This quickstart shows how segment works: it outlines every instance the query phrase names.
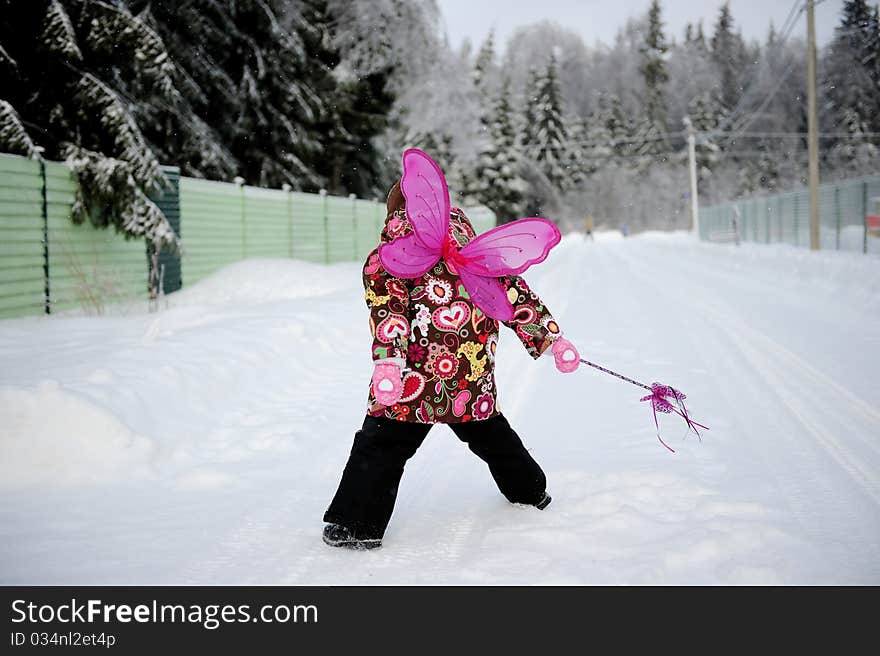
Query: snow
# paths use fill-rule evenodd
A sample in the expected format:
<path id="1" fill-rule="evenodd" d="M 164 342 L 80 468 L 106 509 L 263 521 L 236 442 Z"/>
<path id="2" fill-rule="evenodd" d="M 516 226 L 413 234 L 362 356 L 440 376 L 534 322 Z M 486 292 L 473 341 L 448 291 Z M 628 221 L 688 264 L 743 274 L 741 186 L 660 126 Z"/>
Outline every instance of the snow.
<path id="1" fill-rule="evenodd" d="M 545 358 L 533 362 L 506 328 L 501 336 L 498 371 L 501 407 L 548 475 L 553 502 L 544 512 L 509 504 L 498 494 L 487 470 L 445 427 L 436 427 L 408 466 L 383 548 L 371 553 L 328 548 L 320 541 L 321 515 L 332 496 L 364 408 L 370 371 L 369 338 L 358 263 L 321 266 L 282 259 L 240 262 L 172 296 L 162 312 L 129 311 L 126 316 L 34 318 L 0 321 L 0 583 L 5 584 L 514 584 L 741 584 L 880 583 L 880 413 L 872 402 L 880 392 L 880 260 L 851 253 L 815 253 L 784 246 L 700 244 L 685 234 L 648 233 L 622 240 L 618 233 L 596 233 L 596 242 L 573 233 L 528 277 L 584 357 L 641 380 L 666 382 L 687 391 L 693 416 L 711 427 L 702 440 L 685 436 L 681 422 L 662 417 L 663 437 L 678 451 L 672 455 L 657 442 L 649 409 L 637 401 L 642 391 L 588 368 L 563 376 Z"/>

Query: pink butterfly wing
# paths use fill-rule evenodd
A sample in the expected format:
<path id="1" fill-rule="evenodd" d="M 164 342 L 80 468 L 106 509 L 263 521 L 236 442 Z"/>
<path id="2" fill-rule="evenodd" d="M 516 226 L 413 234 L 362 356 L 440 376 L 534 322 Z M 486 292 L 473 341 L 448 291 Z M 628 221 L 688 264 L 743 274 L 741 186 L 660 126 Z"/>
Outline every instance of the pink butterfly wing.
<path id="1" fill-rule="evenodd" d="M 546 258 L 550 251 L 561 239 L 561 233 L 555 224 L 544 218 L 533 217 L 519 219 L 492 229 L 476 237 L 459 251 L 459 269 L 466 269 L 471 273 L 483 276 L 517 275 L 523 272 L 531 265 L 542 262 Z"/>
<path id="2" fill-rule="evenodd" d="M 426 246 L 421 240 L 417 233 L 413 232 L 406 235 L 397 237 L 389 243 L 382 244 L 378 250 L 380 260 L 384 268 L 392 275 L 399 278 L 414 278 L 419 277 L 431 269 L 439 259 L 440 252 Z"/>
<path id="3" fill-rule="evenodd" d="M 488 316 L 503 322 L 511 321 L 513 315 L 513 309 L 504 287 L 496 277 L 488 277 L 472 273 L 465 269 L 460 267 L 458 271 L 460 277 L 474 304 L 478 307 Z"/>
<path id="4" fill-rule="evenodd" d="M 415 232 L 425 247 L 436 251 L 440 255 L 448 232 L 450 216 L 450 200 L 448 188 L 445 178 L 439 166 L 425 153 L 418 149 L 407 149 L 403 155 L 403 175 L 401 181 L 401 189 L 406 201 L 406 215 Z"/>

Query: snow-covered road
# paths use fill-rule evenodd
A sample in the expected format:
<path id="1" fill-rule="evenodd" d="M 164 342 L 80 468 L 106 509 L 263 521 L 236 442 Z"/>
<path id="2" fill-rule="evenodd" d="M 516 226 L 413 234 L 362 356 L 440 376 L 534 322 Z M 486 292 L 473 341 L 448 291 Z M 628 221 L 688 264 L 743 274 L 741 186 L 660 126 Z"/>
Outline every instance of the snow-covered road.
<path id="1" fill-rule="evenodd" d="M 644 381 L 661 380 L 686 391 L 694 417 L 712 427 L 701 442 L 685 435 L 682 423 L 663 416 L 663 435 L 678 452 L 671 454 L 657 442 L 649 408 L 638 402 L 640 390 L 587 368 L 563 377 L 549 359 L 532 362 L 509 331 L 502 332 L 498 371 L 501 407 L 547 473 L 554 502 L 545 512 L 509 505 L 497 492 L 484 466 L 444 427 L 436 427 L 407 468 L 383 549 L 364 553 L 327 548 L 320 540 L 321 515 L 333 492 L 363 412 L 370 367 L 368 334 L 358 265 L 324 267 L 277 260 L 241 262 L 172 297 L 172 307 L 158 314 L 0 321 L 0 583 L 262 583 L 271 584 L 466 583 L 865 583 L 880 584 L 880 317 L 880 259 L 849 254 L 809 253 L 784 247 L 704 245 L 682 235 L 650 234 L 627 240 L 570 235 L 528 278 L 585 357 Z"/>

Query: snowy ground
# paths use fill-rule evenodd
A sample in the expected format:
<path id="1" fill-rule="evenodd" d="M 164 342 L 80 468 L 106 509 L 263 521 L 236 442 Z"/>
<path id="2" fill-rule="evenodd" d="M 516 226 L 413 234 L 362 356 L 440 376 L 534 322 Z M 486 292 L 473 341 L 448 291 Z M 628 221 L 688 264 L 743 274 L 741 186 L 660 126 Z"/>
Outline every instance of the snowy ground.
<path id="1" fill-rule="evenodd" d="M 277 260 L 241 262 L 172 297 L 170 308 L 158 314 L 0 321 L 0 584 L 238 583 L 291 584 L 484 583 L 880 583 L 880 260 L 853 254 L 811 253 L 786 247 L 704 245 L 681 235 L 650 234 L 628 239 L 569 237 L 528 277 L 584 356 L 643 380 L 662 380 L 687 391 L 694 416 L 712 427 L 701 442 L 683 435 L 682 425 L 667 418 L 662 426 L 675 455 L 656 442 L 649 409 L 638 402 L 639 390 L 589 369 L 563 377 L 547 359 L 533 363 L 506 328 L 499 351 L 500 406 L 547 472 L 554 502 L 545 512 L 509 505 L 497 492 L 484 466 L 444 427 L 436 427 L 408 467 L 383 549 L 365 554 L 328 548 L 320 541 L 321 516 L 331 496 L 363 413 L 370 367 L 365 309 L 358 265 L 317 266 Z"/>

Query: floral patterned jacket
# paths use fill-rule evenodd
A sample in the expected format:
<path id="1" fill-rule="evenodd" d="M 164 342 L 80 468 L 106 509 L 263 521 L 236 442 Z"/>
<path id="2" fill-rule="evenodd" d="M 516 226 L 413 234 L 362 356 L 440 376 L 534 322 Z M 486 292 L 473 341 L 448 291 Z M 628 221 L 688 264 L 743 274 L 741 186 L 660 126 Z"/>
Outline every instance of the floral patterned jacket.
<path id="1" fill-rule="evenodd" d="M 487 317 L 471 301 L 459 277 L 450 271 L 443 258 L 421 278 L 408 280 L 392 277 L 381 265 L 377 248 L 370 253 L 362 272 L 373 338 L 372 355 L 374 361 L 389 360 L 399 363 L 403 376 L 403 392 L 399 402 L 390 407 L 378 404 L 370 387 L 367 414 L 418 423 L 452 423 L 487 419 L 499 414 L 494 373 L 494 363 L 499 330 L 498 321 Z M 514 309 L 514 317 L 506 325 L 513 330 L 532 357 L 537 359 L 562 332 L 548 309 L 520 276 L 501 277 Z M 476 236 L 474 228 L 461 210 L 452 207 L 450 230 L 461 247 Z M 412 230 L 402 209 L 388 215 L 381 239 L 384 244 Z"/>

